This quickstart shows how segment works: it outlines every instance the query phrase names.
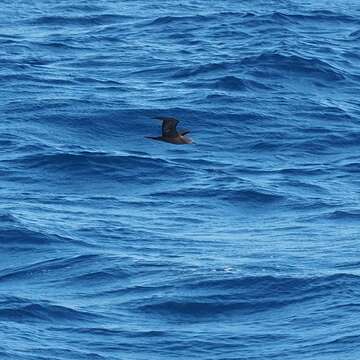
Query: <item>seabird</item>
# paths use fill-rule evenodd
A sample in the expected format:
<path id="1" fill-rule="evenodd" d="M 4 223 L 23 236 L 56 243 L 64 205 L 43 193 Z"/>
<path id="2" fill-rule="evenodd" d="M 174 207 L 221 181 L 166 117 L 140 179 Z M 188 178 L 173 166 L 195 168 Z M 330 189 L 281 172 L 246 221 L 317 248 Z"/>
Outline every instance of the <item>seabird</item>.
<path id="1" fill-rule="evenodd" d="M 156 137 L 150 136 L 146 136 L 146 138 L 156 140 L 163 141 L 175 144 L 189 144 L 193 143 L 191 139 L 186 135 L 191 131 L 183 130 L 178 132 L 176 128 L 179 122 L 177 119 L 170 117 L 157 117 L 155 118 L 162 121 L 162 135 Z"/>

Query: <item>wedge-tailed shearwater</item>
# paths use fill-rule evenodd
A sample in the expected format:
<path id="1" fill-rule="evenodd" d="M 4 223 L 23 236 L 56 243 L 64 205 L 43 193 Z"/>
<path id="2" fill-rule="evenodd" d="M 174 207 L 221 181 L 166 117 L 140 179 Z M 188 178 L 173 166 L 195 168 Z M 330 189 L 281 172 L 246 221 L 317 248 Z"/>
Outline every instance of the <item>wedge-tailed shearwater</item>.
<path id="1" fill-rule="evenodd" d="M 193 143 L 192 139 L 185 135 L 191 131 L 185 130 L 178 132 L 176 128 L 179 122 L 177 119 L 170 117 L 157 117 L 155 118 L 162 121 L 162 135 L 154 137 L 155 136 L 146 136 L 146 138 L 167 142 L 175 144 L 189 144 Z"/>

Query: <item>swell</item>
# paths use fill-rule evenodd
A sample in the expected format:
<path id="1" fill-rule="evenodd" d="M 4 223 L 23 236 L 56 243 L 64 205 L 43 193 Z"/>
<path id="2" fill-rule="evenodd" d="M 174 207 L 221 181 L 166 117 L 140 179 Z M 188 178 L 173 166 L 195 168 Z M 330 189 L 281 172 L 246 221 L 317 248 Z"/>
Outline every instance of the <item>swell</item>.
<path id="1" fill-rule="evenodd" d="M 0 296 L 0 318 L 4 321 L 27 322 L 39 321 L 54 322 L 63 322 L 93 321 L 100 315 L 95 315 L 89 312 L 84 311 L 65 306 L 53 304 L 47 301 L 38 301 L 16 297 L 8 297 Z"/>
<path id="2" fill-rule="evenodd" d="M 345 163 L 347 164 L 343 164 L 339 166 L 339 170 L 343 171 L 341 172 L 352 174 L 356 174 L 360 172 L 360 162 L 352 162 L 352 161 L 350 162 Z"/>
<path id="3" fill-rule="evenodd" d="M 112 14 L 101 14 L 99 15 L 94 15 L 72 16 L 63 16 L 59 15 L 51 16 L 43 16 L 33 19 L 29 20 L 29 24 L 34 25 L 51 26 L 55 25 L 64 26 L 93 26 L 104 25 L 119 22 L 133 18 L 129 16 L 116 15 Z"/>
<path id="4" fill-rule="evenodd" d="M 308 278 L 279 277 L 269 276 L 248 277 L 224 279 L 193 281 L 177 285 L 177 290 L 173 295 L 153 297 L 140 301 L 134 301 L 130 304 L 141 311 L 174 317 L 206 318 L 221 315 L 249 315 L 255 313 L 267 311 L 273 311 L 278 308 L 288 307 L 294 304 L 318 303 L 331 299 L 339 306 L 346 306 L 348 298 L 340 296 L 350 289 L 360 291 L 360 276 L 348 274 L 338 274 L 328 276 Z"/>
<path id="5" fill-rule="evenodd" d="M 198 199 L 209 198 L 223 200 L 231 202 L 238 203 L 242 202 L 256 204 L 269 204 L 278 202 L 284 199 L 284 196 L 279 194 L 273 193 L 266 191 L 249 189 L 235 190 L 237 189 L 207 188 L 188 188 L 172 191 L 168 191 L 158 192 L 150 194 L 151 197 L 159 197 L 174 198 L 179 198 Z"/>
<path id="6" fill-rule="evenodd" d="M 147 22 L 143 25 L 149 26 L 153 26 L 171 24 L 177 25 L 179 23 L 187 23 L 189 24 L 206 22 L 213 19 L 212 18 L 211 16 L 199 15 L 198 13 L 197 15 L 179 16 L 169 16 L 171 15 L 157 17 L 157 18 L 149 22 Z"/>
<path id="7" fill-rule="evenodd" d="M 279 52 L 269 52 L 263 51 L 258 55 L 248 56 L 239 61 L 228 61 L 193 65 L 176 71 L 172 77 L 178 79 L 192 78 L 198 76 L 210 76 L 215 77 L 220 85 L 224 82 L 229 84 L 234 83 L 239 87 L 242 82 L 233 75 L 225 75 L 230 72 L 233 74 L 237 72 L 244 71 L 255 78 L 269 79 L 269 75 L 268 70 L 274 70 L 279 76 L 284 77 L 287 75 L 300 75 L 306 78 L 312 78 L 317 80 L 332 81 L 346 80 L 346 75 L 344 71 L 326 62 L 325 60 L 314 57 L 310 58 L 298 55 L 286 55 Z M 258 85 L 258 82 L 250 83 L 257 88 L 267 89 L 266 85 Z M 222 76 L 224 78 L 217 79 Z"/>
<path id="8" fill-rule="evenodd" d="M 234 65 L 236 65 L 236 63 L 226 62 L 218 62 L 216 63 L 210 63 L 190 66 L 176 71 L 173 76 L 173 78 L 178 79 L 191 77 L 191 78 L 198 75 L 208 74 L 208 73 L 216 75 L 225 71 L 230 67 Z"/>
<path id="9" fill-rule="evenodd" d="M 0 212 L 0 227 L 2 227 L 8 225 L 12 225 L 19 224 L 19 222 L 18 218 L 9 212 Z"/>
<path id="10" fill-rule="evenodd" d="M 69 277 L 72 271 L 78 272 L 85 268 L 90 276 L 89 268 L 102 258 L 98 255 L 94 254 L 86 254 L 88 255 L 83 255 L 61 258 L 55 258 L 26 265 L 17 266 L 9 268 L 5 268 L 0 271 L 0 280 L 3 282 L 7 282 L 12 281 L 16 282 L 20 280 L 32 279 L 33 280 L 51 274 L 51 278 L 58 278 L 59 281 Z"/>
<path id="11" fill-rule="evenodd" d="M 354 221 L 358 221 L 360 218 L 360 211 L 356 209 L 357 210 L 336 210 L 329 213 L 325 215 L 325 217 L 331 220 L 342 220 L 347 221 L 345 220 Z"/>
<path id="12" fill-rule="evenodd" d="M 107 176 L 108 175 L 117 175 L 125 180 L 128 178 L 134 180 L 132 176 L 136 174 L 140 177 L 143 172 L 154 175 L 160 173 L 171 176 L 184 174 L 183 167 L 177 166 L 170 161 L 164 159 L 147 156 L 124 154 L 114 154 L 102 152 L 79 151 L 81 152 L 69 152 L 37 154 L 20 157 L 6 161 L 12 164 L 16 168 L 23 168 L 52 173 L 56 172 L 76 174 L 80 176 L 91 175 Z"/>
<path id="13" fill-rule="evenodd" d="M 73 246 L 91 246 L 83 241 L 76 238 L 69 238 L 61 236 L 56 234 L 50 233 L 43 231 L 34 230 L 17 223 L 13 224 L 12 220 L 10 224 L 2 223 L 0 229 L 0 234 L 1 240 L 0 247 L 12 249 L 13 248 L 26 248 L 30 249 L 36 246 L 46 247 L 47 246 L 58 246 L 67 244 L 71 244 Z"/>
<path id="14" fill-rule="evenodd" d="M 260 82 L 253 80 L 230 75 L 226 76 L 219 76 L 212 80 L 195 81 L 191 81 L 190 83 L 185 85 L 194 88 L 205 88 L 218 90 L 235 91 L 252 91 L 271 90 L 272 88 Z"/>
<path id="15" fill-rule="evenodd" d="M 280 24 L 285 25 L 296 25 L 309 26 L 309 23 L 315 23 L 313 24 L 324 23 L 328 26 L 337 25 L 340 23 L 349 24 L 355 25 L 360 23 L 358 19 L 354 16 L 353 16 L 339 12 L 336 12 L 324 10 L 316 10 L 305 13 L 289 13 L 278 11 L 271 12 L 264 14 L 247 13 L 243 15 L 244 22 L 251 26 L 252 25 L 269 25 L 273 24 L 278 25 Z"/>
<path id="16" fill-rule="evenodd" d="M 272 69 L 287 74 L 300 74 L 305 77 L 311 77 L 318 80 L 335 81 L 345 80 L 346 77 L 343 71 L 328 63 L 324 60 L 321 60 L 315 57 L 309 58 L 297 55 L 286 55 L 275 52 L 263 52 L 262 54 L 253 56 L 247 57 L 242 60 L 241 64 L 249 68 L 253 68 L 252 73 L 262 77 L 266 75 L 265 70 L 268 69 Z"/>
<path id="17" fill-rule="evenodd" d="M 51 235 L 31 230 L 24 228 L 11 228 L 9 229 L 1 229 L 0 232 L 2 240 L 1 246 L 8 245 L 19 245 L 19 244 L 31 246 L 34 245 L 48 245 L 64 241 L 65 239 L 56 235 Z"/>
<path id="18" fill-rule="evenodd" d="M 310 11 L 307 13 L 288 13 L 280 11 L 274 11 L 266 13 L 245 12 L 237 11 L 230 11 L 212 12 L 205 15 L 195 14 L 197 15 L 170 16 L 160 16 L 149 22 L 145 22 L 144 26 L 153 26 L 195 24 L 202 26 L 202 24 L 210 22 L 218 23 L 218 21 L 227 22 L 239 26 L 241 25 L 246 27 L 280 25 L 294 25 L 324 22 L 330 24 L 328 25 L 341 23 L 348 24 L 360 24 L 360 22 L 356 17 L 342 13 L 323 10 L 317 11 Z"/>

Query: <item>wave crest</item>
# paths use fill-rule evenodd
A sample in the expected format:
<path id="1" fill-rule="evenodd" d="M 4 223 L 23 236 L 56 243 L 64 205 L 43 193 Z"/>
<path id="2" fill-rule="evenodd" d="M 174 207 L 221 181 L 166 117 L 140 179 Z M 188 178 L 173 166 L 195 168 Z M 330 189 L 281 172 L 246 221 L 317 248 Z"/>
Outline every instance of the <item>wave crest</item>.
<path id="1" fill-rule="evenodd" d="M 176 293 L 185 295 L 150 299 L 149 303 L 136 306 L 140 311 L 153 312 L 163 315 L 178 317 L 204 317 L 229 314 L 248 314 L 265 311 L 269 311 L 297 303 L 305 303 L 323 297 L 336 297 L 347 288 L 360 288 L 360 276 L 345 274 L 338 274 L 329 276 L 309 278 L 301 278 L 265 276 L 196 281 L 181 285 Z"/>

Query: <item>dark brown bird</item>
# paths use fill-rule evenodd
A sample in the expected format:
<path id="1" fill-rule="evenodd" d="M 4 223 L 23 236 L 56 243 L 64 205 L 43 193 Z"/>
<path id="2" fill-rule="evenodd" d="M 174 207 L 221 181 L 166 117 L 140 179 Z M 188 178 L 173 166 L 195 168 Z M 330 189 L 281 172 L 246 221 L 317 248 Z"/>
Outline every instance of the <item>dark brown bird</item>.
<path id="1" fill-rule="evenodd" d="M 150 136 L 146 136 L 146 138 L 167 142 L 175 144 L 191 144 L 193 143 L 192 139 L 185 135 L 191 131 L 183 130 L 178 132 L 176 128 L 179 122 L 177 119 L 169 117 L 155 117 L 162 121 L 162 135 L 156 137 Z"/>

